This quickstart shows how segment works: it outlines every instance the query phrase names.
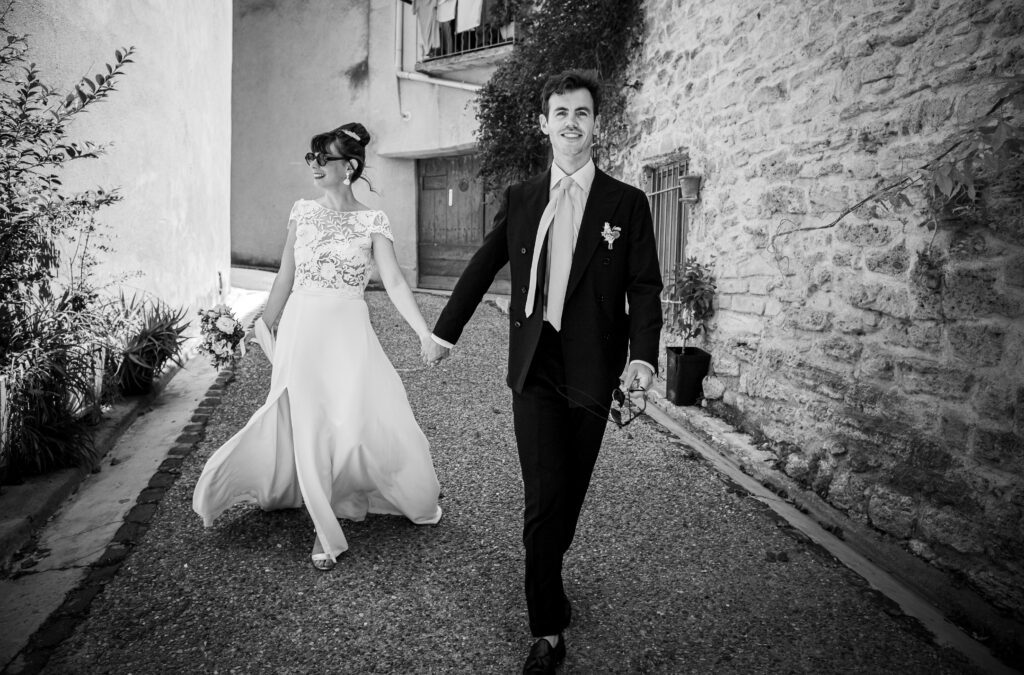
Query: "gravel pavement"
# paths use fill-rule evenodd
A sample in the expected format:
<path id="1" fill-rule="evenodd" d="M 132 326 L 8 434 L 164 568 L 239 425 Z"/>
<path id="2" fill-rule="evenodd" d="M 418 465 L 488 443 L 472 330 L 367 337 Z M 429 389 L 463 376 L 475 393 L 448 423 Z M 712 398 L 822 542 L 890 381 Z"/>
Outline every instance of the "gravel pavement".
<path id="1" fill-rule="evenodd" d="M 148 530 L 112 581 L 92 603 L 89 615 L 51 657 L 47 673 L 517 673 L 530 643 L 522 585 L 521 487 L 505 373 L 507 317 L 490 305 L 481 306 L 450 359 L 431 369 L 418 362 L 418 342 L 380 290 L 366 294 L 378 335 L 405 383 L 415 413 L 431 443 L 446 513 L 438 526 L 416 526 L 399 517 L 370 515 L 363 523 L 342 522 L 350 547 L 332 573 L 319 573 L 308 562 L 314 532 L 304 509 L 264 512 L 252 504 L 233 507 L 208 530 L 191 510 L 191 492 L 206 459 L 262 405 L 269 387 L 270 365 L 257 347 L 241 360 L 198 448 L 183 463 L 181 476 L 165 496 Z M 935 646 L 918 626 L 855 575 L 773 516 L 771 511 L 722 478 L 687 447 L 647 418 L 623 430 L 609 428 L 565 572 L 567 592 L 574 606 L 564 673 L 974 673 L 956 653 Z M 446 298 L 417 295 L 429 323 L 436 317 Z"/>

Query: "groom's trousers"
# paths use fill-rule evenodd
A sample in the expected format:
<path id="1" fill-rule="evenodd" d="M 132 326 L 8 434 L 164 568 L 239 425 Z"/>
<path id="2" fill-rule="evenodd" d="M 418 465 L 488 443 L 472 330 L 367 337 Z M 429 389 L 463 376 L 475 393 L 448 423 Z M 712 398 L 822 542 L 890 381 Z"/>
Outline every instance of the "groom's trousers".
<path id="1" fill-rule="evenodd" d="M 566 388 L 561 341 L 558 332 L 545 321 L 538 346 L 521 393 L 513 392 L 514 425 L 525 491 L 524 526 L 523 536 L 526 553 L 525 586 L 531 633 L 536 637 L 559 634 L 565 627 L 564 604 L 566 598 L 562 580 L 562 564 L 564 555 L 570 547 L 604 433 L 611 396 L 610 390 L 605 401 L 583 400 L 584 406 L 570 404 L 569 397 L 579 402 L 581 395 Z"/>

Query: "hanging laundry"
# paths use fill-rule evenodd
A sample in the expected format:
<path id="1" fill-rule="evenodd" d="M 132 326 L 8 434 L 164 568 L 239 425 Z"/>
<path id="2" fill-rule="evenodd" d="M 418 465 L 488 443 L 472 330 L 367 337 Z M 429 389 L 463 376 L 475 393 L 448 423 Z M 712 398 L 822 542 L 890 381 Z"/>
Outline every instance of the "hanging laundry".
<path id="1" fill-rule="evenodd" d="M 420 33 L 420 37 L 423 47 L 423 56 L 428 55 L 433 50 L 438 48 L 441 44 L 437 16 L 437 0 L 413 0 L 413 10 L 416 15 Z"/>
<path id="2" fill-rule="evenodd" d="M 454 21 L 456 18 L 456 10 L 457 0 L 438 0 L 437 5 L 437 20 L 440 22 Z"/>
<path id="3" fill-rule="evenodd" d="M 457 6 L 456 29 L 459 33 L 477 28 L 481 23 L 482 6 L 483 0 L 459 0 Z"/>

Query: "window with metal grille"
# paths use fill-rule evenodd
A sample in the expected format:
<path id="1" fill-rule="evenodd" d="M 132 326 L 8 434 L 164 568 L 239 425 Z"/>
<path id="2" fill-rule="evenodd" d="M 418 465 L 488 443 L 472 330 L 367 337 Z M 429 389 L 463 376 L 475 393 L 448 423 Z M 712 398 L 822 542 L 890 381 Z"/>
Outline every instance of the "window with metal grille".
<path id="1" fill-rule="evenodd" d="M 663 161 L 645 168 L 647 183 L 647 191 L 652 213 L 661 273 L 666 283 L 672 278 L 676 265 L 683 262 L 685 258 L 685 244 L 688 227 L 688 211 L 685 204 L 680 198 L 679 178 L 687 173 L 688 163 L 685 157 L 676 156 L 667 161 Z M 676 312 L 677 306 L 666 303 L 663 307 L 666 323 L 673 321 L 675 317 L 670 315 Z"/>

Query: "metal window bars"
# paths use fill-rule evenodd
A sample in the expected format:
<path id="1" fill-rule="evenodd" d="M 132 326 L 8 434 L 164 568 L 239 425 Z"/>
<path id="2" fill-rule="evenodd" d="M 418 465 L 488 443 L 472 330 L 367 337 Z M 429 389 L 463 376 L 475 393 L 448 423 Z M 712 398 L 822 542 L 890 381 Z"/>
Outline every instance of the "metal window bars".
<path id="1" fill-rule="evenodd" d="M 681 194 L 679 183 L 680 176 L 685 175 L 687 168 L 687 161 L 679 161 L 647 169 L 648 188 L 647 195 L 650 201 L 656 239 L 661 275 L 666 282 L 671 280 L 677 265 L 685 260 L 685 244 L 688 227 L 688 210 L 680 198 Z M 663 314 L 667 326 L 675 322 L 678 306 L 669 302 L 663 302 Z"/>

